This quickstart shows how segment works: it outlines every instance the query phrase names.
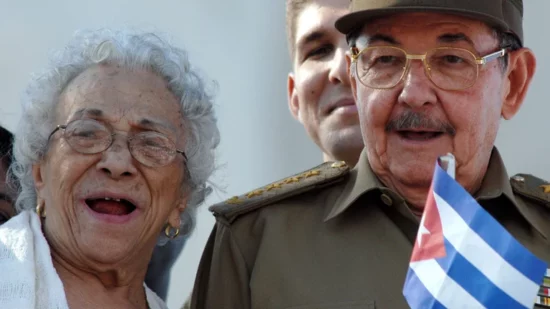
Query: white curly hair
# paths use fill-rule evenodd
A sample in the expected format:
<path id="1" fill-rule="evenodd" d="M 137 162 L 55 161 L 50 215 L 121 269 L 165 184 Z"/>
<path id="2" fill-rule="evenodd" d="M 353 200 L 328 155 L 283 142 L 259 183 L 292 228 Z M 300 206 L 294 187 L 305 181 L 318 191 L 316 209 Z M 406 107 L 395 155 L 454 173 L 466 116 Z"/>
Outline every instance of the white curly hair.
<path id="1" fill-rule="evenodd" d="M 15 132 L 14 161 L 10 169 L 11 176 L 18 180 L 19 194 L 16 203 L 17 212 L 36 208 L 37 200 L 34 181 L 32 175 L 32 165 L 40 162 L 47 150 L 48 135 L 55 127 L 55 111 L 61 93 L 72 80 L 87 69 L 98 64 L 118 65 L 128 69 L 145 69 L 158 75 L 166 81 L 169 89 L 180 102 L 183 117 L 182 121 L 187 129 L 184 136 L 178 137 L 186 141 L 184 150 L 187 160 L 183 189 L 190 195 L 187 207 L 181 215 L 180 235 L 190 234 L 194 229 L 197 209 L 212 191 L 209 179 L 216 168 L 215 161 L 215 152 L 220 141 L 219 130 L 214 112 L 213 99 L 217 84 L 202 77 L 188 60 L 187 52 L 170 44 L 157 34 L 126 30 L 98 29 L 100 30 L 77 32 L 67 46 L 52 57 L 50 65 L 44 73 L 33 78 L 24 94 L 22 117 Z M 168 239 L 161 231 L 158 244 L 164 245 Z"/>

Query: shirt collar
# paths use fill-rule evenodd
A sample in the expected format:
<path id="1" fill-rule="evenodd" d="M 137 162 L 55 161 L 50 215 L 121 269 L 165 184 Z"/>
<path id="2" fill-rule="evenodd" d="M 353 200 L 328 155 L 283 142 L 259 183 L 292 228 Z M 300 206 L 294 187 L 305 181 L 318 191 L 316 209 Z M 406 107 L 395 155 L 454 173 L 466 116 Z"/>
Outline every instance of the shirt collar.
<path id="1" fill-rule="evenodd" d="M 357 163 L 350 173 L 350 177 L 336 202 L 334 204 L 332 208 L 329 208 L 325 217 L 325 222 L 334 218 L 341 214 L 347 209 L 360 197 L 367 192 L 378 189 L 384 188 L 383 184 L 379 180 L 372 170 L 368 161 L 368 160 L 365 148 L 361 153 Z"/>
<path id="2" fill-rule="evenodd" d="M 501 155 L 495 146 L 490 157 L 489 165 L 481 186 L 474 196 L 475 199 L 479 201 L 494 199 L 503 196 L 515 207 L 516 207 L 529 223 L 545 236 L 544 230 L 537 227 L 536 222 L 533 222 L 533 217 L 531 213 L 531 209 L 522 203 L 517 202 L 513 192 L 509 177 L 507 173 Z M 364 194 L 373 190 L 390 191 L 385 187 L 374 173 L 369 165 L 366 150 L 363 150 L 357 164 L 350 173 L 350 177 L 341 194 L 332 207 L 327 210 L 324 222 L 328 221 L 338 216 L 347 210 L 360 197 Z M 392 192 L 391 196 L 402 200 L 397 202 L 405 201 L 397 193 Z"/>
<path id="3" fill-rule="evenodd" d="M 510 182 L 510 179 L 507 173 L 504 163 L 500 154 L 496 147 L 494 146 L 485 176 L 479 189 L 474 196 L 478 201 L 494 199 L 503 195 L 515 206 L 518 207 Z"/>

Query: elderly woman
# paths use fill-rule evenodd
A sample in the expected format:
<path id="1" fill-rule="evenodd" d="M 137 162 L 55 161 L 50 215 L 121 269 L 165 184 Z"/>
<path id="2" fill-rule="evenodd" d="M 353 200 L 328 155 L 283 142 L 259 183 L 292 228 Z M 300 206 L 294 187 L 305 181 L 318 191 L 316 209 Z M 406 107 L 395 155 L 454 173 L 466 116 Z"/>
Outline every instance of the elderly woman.
<path id="1" fill-rule="evenodd" d="M 212 101 L 204 80 L 190 66 L 185 52 L 167 44 L 155 35 L 102 31 L 80 34 L 53 62 L 53 66 L 33 82 L 27 91 L 22 119 L 15 135 L 13 172 L 20 182 L 21 190 L 16 202 L 18 214 L 0 228 L 0 308 L 166 308 L 165 304 L 143 283 L 148 263 L 156 245 L 190 232 L 194 225 L 196 209 L 210 191 L 207 181 L 214 169 L 214 151 L 220 141 Z"/>
<path id="2" fill-rule="evenodd" d="M 145 282 L 149 288 L 155 292 L 162 300 L 166 299 L 172 267 L 180 254 L 186 242 L 186 237 L 184 236 L 175 241 L 171 241 L 161 246 L 156 246 L 148 266 Z M 14 215 L 15 209 L 14 205 L 16 198 L 17 179 L 12 178 L 9 186 L 7 185 L 6 178 L 8 169 L 12 161 L 13 135 L 5 127 L 0 126 L 0 225 L 6 222 Z"/>

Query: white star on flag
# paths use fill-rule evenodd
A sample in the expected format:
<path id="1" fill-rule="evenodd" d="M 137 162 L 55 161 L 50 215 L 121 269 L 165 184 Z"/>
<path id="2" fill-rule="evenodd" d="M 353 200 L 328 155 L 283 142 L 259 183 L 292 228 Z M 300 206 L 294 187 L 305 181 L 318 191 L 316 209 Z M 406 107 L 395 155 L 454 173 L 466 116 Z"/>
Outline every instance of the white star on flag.
<path id="1" fill-rule="evenodd" d="M 429 230 L 426 228 L 424 223 L 425 219 L 426 216 L 424 215 L 421 220 L 418 234 L 417 239 L 417 240 L 419 247 L 422 245 L 422 239 L 424 235 L 428 235 L 431 234 Z"/>

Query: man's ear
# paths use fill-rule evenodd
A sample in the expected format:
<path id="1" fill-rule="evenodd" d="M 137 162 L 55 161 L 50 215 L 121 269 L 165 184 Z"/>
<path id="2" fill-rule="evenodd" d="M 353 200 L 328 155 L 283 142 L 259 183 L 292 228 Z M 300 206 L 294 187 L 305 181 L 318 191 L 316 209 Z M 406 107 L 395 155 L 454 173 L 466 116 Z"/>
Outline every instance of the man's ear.
<path id="1" fill-rule="evenodd" d="M 287 83 L 288 104 L 290 109 L 291 113 L 295 119 L 301 122 L 302 122 L 300 114 L 299 96 L 298 95 L 297 90 L 295 86 L 295 77 L 293 73 L 289 73 Z"/>
<path id="2" fill-rule="evenodd" d="M 505 89 L 501 114 L 504 119 L 509 120 L 518 112 L 523 103 L 529 87 L 536 70 L 536 58 L 533 52 L 527 48 L 523 48 L 509 53 L 509 58 L 506 76 Z"/>
<path id="3" fill-rule="evenodd" d="M 355 76 L 356 75 L 352 73 L 352 68 L 351 57 L 350 53 L 346 53 L 345 60 L 346 58 L 346 63 L 347 73 L 349 77 L 352 94 L 355 102 L 359 102 L 357 100 L 357 86 Z"/>

